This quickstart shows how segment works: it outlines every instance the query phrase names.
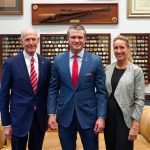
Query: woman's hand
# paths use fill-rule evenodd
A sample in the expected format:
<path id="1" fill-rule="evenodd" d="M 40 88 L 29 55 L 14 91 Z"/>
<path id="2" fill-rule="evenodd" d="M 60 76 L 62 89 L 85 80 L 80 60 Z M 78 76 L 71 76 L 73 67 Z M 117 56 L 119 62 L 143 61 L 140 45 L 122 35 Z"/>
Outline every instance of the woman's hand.
<path id="1" fill-rule="evenodd" d="M 129 132 L 128 140 L 131 141 L 136 140 L 139 130 L 140 123 L 138 122 L 140 121 L 134 120 L 133 119 L 132 125 Z"/>

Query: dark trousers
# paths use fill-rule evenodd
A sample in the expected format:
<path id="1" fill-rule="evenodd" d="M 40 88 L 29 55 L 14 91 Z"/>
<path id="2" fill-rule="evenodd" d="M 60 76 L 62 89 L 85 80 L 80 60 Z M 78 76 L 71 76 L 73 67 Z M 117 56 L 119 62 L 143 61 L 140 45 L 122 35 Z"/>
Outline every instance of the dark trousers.
<path id="1" fill-rule="evenodd" d="M 113 104 L 111 103 L 108 111 L 108 115 L 106 121 L 106 126 L 104 132 L 105 142 L 106 146 L 106 150 L 133 150 L 133 143 L 132 141 L 128 141 L 129 128 L 126 125 L 123 116 L 122 112 L 116 101 L 114 99 Z"/>
<path id="2" fill-rule="evenodd" d="M 82 129 L 77 118 L 76 113 L 74 113 L 74 115 L 71 125 L 68 127 L 67 128 L 60 125 L 58 126 L 59 136 L 60 141 L 62 148 L 62 150 L 76 150 L 76 144 L 77 136 L 77 132 L 79 132 L 83 146 L 84 150 L 98 150 L 98 134 L 97 136 L 94 132 L 94 127 L 92 128 L 86 129 Z"/>
<path id="3" fill-rule="evenodd" d="M 42 131 L 39 125 L 39 122 L 37 117 L 37 113 L 35 111 L 32 124 L 31 128 L 29 132 L 29 135 L 27 135 L 23 137 L 19 137 L 12 135 L 12 140 L 11 142 L 12 146 L 12 150 L 26 150 L 27 140 L 28 142 L 28 146 L 29 150 L 42 150 L 42 146 L 44 138 L 45 132 Z"/>

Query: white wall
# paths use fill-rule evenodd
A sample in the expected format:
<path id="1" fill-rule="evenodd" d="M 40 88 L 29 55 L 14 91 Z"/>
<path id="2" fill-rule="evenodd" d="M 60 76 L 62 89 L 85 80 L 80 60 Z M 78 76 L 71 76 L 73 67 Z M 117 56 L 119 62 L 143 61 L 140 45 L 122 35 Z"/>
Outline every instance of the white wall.
<path id="1" fill-rule="evenodd" d="M 84 25 L 87 31 L 87 33 L 111 33 L 111 37 L 112 39 L 120 33 L 150 33 L 150 18 L 127 18 L 127 1 L 125 0 L 118 0 L 119 2 L 119 23 L 114 25 L 107 24 L 91 25 Z M 0 15 L 0 34 L 17 34 L 21 32 L 21 30 L 28 26 L 32 26 L 31 15 L 32 17 L 31 10 L 31 4 L 34 3 L 86 3 L 101 2 L 103 1 L 101 0 L 71 0 L 73 1 L 67 0 L 54 0 L 50 2 L 52 0 L 24 0 L 24 14 L 23 16 L 13 15 L 14 16 L 8 15 Z M 41 34 L 47 33 L 52 34 L 61 34 L 66 33 L 67 29 L 68 29 L 69 25 L 34 25 L 33 28 L 34 28 Z M 150 93 L 150 85 L 147 85 L 145 91 L 146 93 Z M 105 0 L 105 2 L 113 2 L 117 0 L 115 0 Z M 114 61 L 113 58 L 112 61 Z"/>

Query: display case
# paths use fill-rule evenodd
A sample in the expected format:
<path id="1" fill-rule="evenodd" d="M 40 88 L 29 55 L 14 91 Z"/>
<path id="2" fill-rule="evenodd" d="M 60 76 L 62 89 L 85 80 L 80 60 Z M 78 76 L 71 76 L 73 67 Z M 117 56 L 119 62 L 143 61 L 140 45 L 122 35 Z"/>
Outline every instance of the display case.
<path id="1" fill-rule="evenodd" d="M 23 48 L 22 45 L 21 45 L 19 40 L 20 34 L 1 34 L 0 37 L 0 78 L 1 80 L 2 66 L 3 64 L 6 59 L 12 56 L 14 56 L 18 54 L 18 53 L 22 51 Z"/>
<path id="2" fill-rule="evenodd" d="M 145 83 L 150 83 L 150 54 L 150 34 L 148 33 L 121 33 L 121 34 L 126 36 L 130 39 L 131 45 L 131 49 L 133 60 L 134 63 L 140 66 L 143 70 L 145 79 Z M 69 50 L 67 38 L 66 40 L 66 34 L 41 34 L 40 37 L 40 53 L 45 57 L 49 58 L 53 64 L 54 57 L 57 55 Z M 111 63 L 111 36 L 109 33 L 99 34 L 88 33 L 87 35 L 87 39 L 85 47 L 86 50 L 91 52 L 97 55 L 101 56 L 104 67 Z M 8 58 L 17 54 L 22 51 L 23 48 L 19 40 L 20 34 L 0 34 L 0 78 L 1 80 L 2 66 L 4 61 Z"/>
<path id="3" fill-rule="evenodd" d="M 55 56 L 69 50 L 67 38 L 66 40 L 66 34 L 42 34 L 41 33 L 40 38 L 41 53 L 44 57 L 48 57 L 51 61 L 53 64 L 54 58 Z M 101 56 L 104 67 L 110 64 L 110 49 L 111 39 L 110 34 L 87 34 L 87 39 L 85 47 L 86 50 L 95 54 Z"/>
<path id="4" fill-rule="evenodd" d="M 145 79 L 145 83 L 150 83 L 150 34 L 148 33 L 122 33 L 122 35 L 127 36 L 129 38 L 131 47 L 131 52 L 133 59 L 133 63 L 138 65 L 139 66 L 143 69 Z"/>

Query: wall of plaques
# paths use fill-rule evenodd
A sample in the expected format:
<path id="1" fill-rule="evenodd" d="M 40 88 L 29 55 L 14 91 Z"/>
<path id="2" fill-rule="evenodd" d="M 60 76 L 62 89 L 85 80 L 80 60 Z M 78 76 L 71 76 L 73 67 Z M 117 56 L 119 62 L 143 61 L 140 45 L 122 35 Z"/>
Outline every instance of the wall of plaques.
<path id="1" fill-rule="evenodd" d="M 130 39 L 131 43 L 131 47 L 133 59 L 135 64 L 139 65 L 143 70 L 145 78 L 145 83 L 150 83 L 150 60 L 149 62 L 150 54 L 150 34 L 146 34 L 142 33 L 138 34 L 139 33 L 133 34 L 135 33 L 123 33 L 121 34 L 126 36 Z M 41 34 L 40 36 L 40 40 L 41 54 L 46 57 L 50 59 L 53 64 L 54 57 L 59 54 L 64 53 L 62 52 L 68 51 L 68 44 L 66 38 L 66 34 Z M 104 67 L 106 67 L 111 62 L 110 57 L 110 53 L 111 47 L 110 49 L 111 42 L 111 38 L 110 34 L 87 34 L 87 41 L 85 46 L 86 50 L 101 56 Z M 19 53 L 23 48 L 19 41 L 20 34 L 0 34 L 0 78 L 1 80 L 2 65 L 5 60 L 9 57 L 13 56 Z"/>
<path id="2" fill-rule="evenodd" d="M 40 37 L 40 46 L 41 54 L 45 57 L 49 58 L 53 64 L 54 58 L 55 56 L 64 52 L 68 50 L 68 44 L 66 39 L 66 35 L 62 34 L 57 34 L 53 35 L 49 34 L 41 34 Z"/>
<path id="3" fill-rule="evenodd" d="M 146 34 L 142 33 L 138 34 L 139 33 L 133 34 L 135 33 L 130 34 L 132 33 L 123 33 L 121 34 L 126 36 L 130 39 L 131 45 L 131 53 L 133 58 L 133 62 L 142 68 L 144 73 L 145 81 L 146 83 L 150 83 L 150 34 Z"/>
<path id="4" fill-rule="evenodd" d="M 23 48 L 19 41 L 19 39 L 20 35 L 18 34 L 1 34 L 0 37 L 0 78 L 1 80 L 2 66 L 4 61 L 8 58 L 12 56 L 14 56 L 18 54 Z"/>
<path id="5" fill-rule="evenodd" d="M 41 54 L 46 57 L 50 58 L 50 59 L 53 64 L 54 59 L 54 55 L 55 56 L 69 50 L 68 45 L 68 43 L 66 39 L 66 34 L 41 34 L 40 38 L 41 44 L 40 43 L 41 49 Z M 110 34 L 87 34 L 87 41 L 85 47 L 86 50 L 91 52 L 93 53 L 101 56 L 104 67 L 110 64 L 110 49 L 111 39 Z"/>

